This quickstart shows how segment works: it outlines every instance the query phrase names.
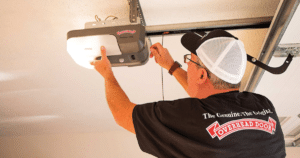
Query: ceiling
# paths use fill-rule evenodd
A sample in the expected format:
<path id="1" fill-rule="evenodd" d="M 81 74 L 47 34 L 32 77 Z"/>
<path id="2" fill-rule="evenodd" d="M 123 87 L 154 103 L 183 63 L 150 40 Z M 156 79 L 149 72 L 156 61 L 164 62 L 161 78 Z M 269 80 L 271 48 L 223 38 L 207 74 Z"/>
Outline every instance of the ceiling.
<path id="1" fill-rule="evenodd" d="M 86 132 L 99 132 L 117 130 L 122 130 L 114 121 L 105 99 L 104 80 L 96 71 L 83 68 L 76 64 L 66 51 L 66 44 L 67 32 L 71 30 L 84 29 L 84 23 L 95 21 L 95 15 L 102 19 L 112 15 L 122 18 L 129 18 L 129 6 L 127 0 L 116 0 L 112 1 L 100 0 L 81 1 L 69 0 L 62 1 L 58 0 L 37 0 L 25 1 L 11 0 L 0 2 L 0 17 L 1 21 L 0 30 L 0 57 L 0 136 L 30 135 L 55 133 Z M 157 0 L 140 0 L 147 26 L 153 25 L 172 24 L 246 18 L 275 16 L 274 15 L 280 0 L 254 0 L 250 1 L 238 0 L 167 0 L 163 1 Z M 287 72 L 282 75 L 273 75 L 265 73 L 256 91 L 270 98 L 276 108 L 278 115 L 284 117 L 288 116 L 296 124 L 288 123 L 284 129 L 285 135 L 292 131 L 300 122 L 297 116 L 300 112 L 298 100 L 300 73 L 296 73 L 300 65 L 299 59 L 295 58 Z M 161 68 L 150 58 L 146 65 L 135 67 L 123 67 L 113 68 L 114 73 L 121 86 L 127 94 L 131 101 L 138 104 L 162 100 L 162 89 Z M 247 53 L 257 57 L 266 36 L 268 29 L 254 29 L 230 31 L 244 42 Z M 186 93 L 173 77 L 164 70 L 164 96 L 166 100 L 188 97 Z M 164 36 L 164 47 L 168 48 L 173 58 L 183 64 L 183 55 L 189 53 L 180 44 L 181 35 Z M 299 24 L 292 21 L 281 42 L 282 43 L 300 43 Z M 284 62 L 283 58 L 272 58 L 270 65 L 279 66 Z M 245 85 L 253 66 L 248 63 L 247 72 L 241 84 Z M 161 42 L 162 37 L 151 37 L 152 43 Z M 294 16 L 300 17 L 299 8 Z M 188 67 L 183 65 L 184 70 Z"/>

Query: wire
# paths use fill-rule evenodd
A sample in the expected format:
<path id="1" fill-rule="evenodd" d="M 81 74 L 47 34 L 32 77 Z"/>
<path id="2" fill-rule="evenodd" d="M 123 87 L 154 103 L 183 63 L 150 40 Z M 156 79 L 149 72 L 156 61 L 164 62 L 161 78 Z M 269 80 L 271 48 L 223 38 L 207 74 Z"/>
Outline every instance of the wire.
<path id="1" fill-rule="evenodd" d="M 97 16 L 99 15 L 95 15 L 95 18 L 97 22 L 101 21 L 101 19 Z"/>
<path id="2" fill-rule="evenodd" d="M 164 100 L 164 91 L 163 78 L 163 67 L 161 67 L 161 71 L 162 81 L 162 92 L 163 102 Z M 162 47 L 163 45 L 164 35 L 162 35 Z"/>
<path id="3" fill-rule="evenodd" d="M 161 71 L 162 81 L 162 92 L 163 102 L 164 100 L 164 91 L 163 78 L 163 67 L 161 67 Z M 169 32 L 164 32 L 162 35 L 162 45 L 163 47 L 164 35 L 165 34 L 169 34 Z"/>
<path id="4" fill-rule="evenodd" d="M 104 20 L 106 21 L 109 17 L 113 17 L 113 20 L 118 19 L 118 17 L 110 15 L 111 16 L 109 16 Z"/>

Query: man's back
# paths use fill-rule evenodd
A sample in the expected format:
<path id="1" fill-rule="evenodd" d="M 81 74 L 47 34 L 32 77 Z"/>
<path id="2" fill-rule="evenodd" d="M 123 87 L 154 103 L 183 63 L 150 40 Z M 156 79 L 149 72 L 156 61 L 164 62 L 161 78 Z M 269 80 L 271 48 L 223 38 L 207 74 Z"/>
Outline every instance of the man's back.
<path id="1" fill-rule="evenodd" d="M 284 137 L 279 122 L 276 112 L 272 104 L 266 97 L 253 93 L 233 91 L 231 92 L 213 95 L 205 99 L 189 98 L 181 99 L 174 101 L 167 101 L 135 106 L 133 113 L 133 121 L 138 141 L 141 149 L 146 152 L 158 157 L 250 157 L 277 158 L 285 157 Z"/>

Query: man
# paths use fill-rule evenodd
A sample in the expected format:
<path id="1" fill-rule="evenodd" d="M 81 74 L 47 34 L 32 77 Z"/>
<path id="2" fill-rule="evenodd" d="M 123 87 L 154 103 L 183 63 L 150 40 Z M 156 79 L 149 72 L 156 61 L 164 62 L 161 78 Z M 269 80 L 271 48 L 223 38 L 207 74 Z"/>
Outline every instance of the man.
<path id="1" fill-rule="evenodd" d="M 100 74 L 104 77 L 106 94 L 107 101 L 117 124 L 131 132 L 135 133 L 141 150 L 158 157 L 174 157 L 178 158 L 193 157 L 209 157 L 281 158 L 286 156 L 285 149 L 284 139 L 283 135 L 276 112 L 271 102 L 264 96 L 248 92 L 239 92 L 240 82 L 244 74 L 247 61 L 243 43 L 226 31 L 220 30 L 215 30 L 205 35 L 201 33 L 187 33 L 181 38 L 182 45 L 192 53 L 184 56 L 184 60 L 188 65 L 187 72 L 180 68 L 180 64 L 174 61 L 167 50 L 158 43 L 151 46 L 151 52 L 150 57 L 155 59 L 158 64 L 169 71 L 170 74 L 174 76 L 187 92 L 191 98 L 180 99 L 173 101 L 162 101 L 141 105 L 137 105 L 131 102 L 119 85 L 112 72 L 110 63 L 106 56 L 106 52 L 104 47 L 101 48 L 102 60 L 91 63 Z"/>

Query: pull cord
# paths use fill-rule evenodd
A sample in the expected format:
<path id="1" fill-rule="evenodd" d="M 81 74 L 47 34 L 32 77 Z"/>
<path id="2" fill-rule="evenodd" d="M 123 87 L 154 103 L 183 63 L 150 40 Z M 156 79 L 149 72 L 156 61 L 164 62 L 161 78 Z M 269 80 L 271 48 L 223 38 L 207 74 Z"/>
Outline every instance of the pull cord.
<path id="1" fill-rule="evenodd" d="M 164 100 L 164 91 L 163 78 L 163 67 L 161 67 L 161 71 L 162 81 L 162 92 L 163 102 Z M 162 47 L 163 45 L 164 35 L 162 35 Z"/>

